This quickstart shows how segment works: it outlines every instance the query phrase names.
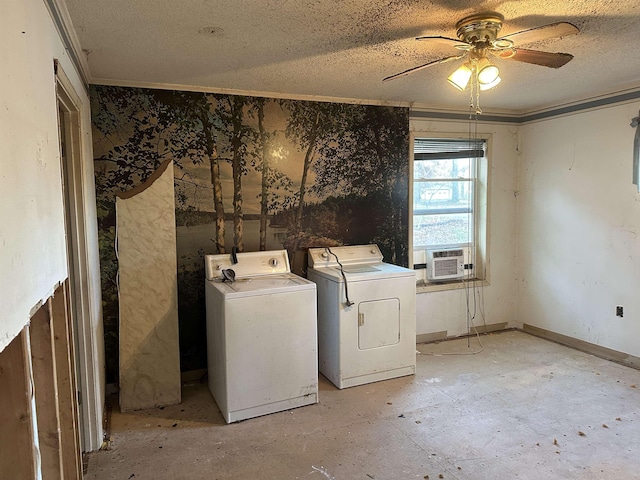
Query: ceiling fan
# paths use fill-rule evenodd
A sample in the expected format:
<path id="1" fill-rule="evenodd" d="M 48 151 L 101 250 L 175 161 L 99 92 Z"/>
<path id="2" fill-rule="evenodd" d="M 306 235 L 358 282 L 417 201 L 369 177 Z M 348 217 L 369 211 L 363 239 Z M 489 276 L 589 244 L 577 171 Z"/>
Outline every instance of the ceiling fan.
<path id="1" fill-rule="evenodd" d="M 456 26 L 458 39 L 440 36 L 428 36 L 416 37 L 417 41 L 429 41 L 447 44 L 457 49 L 460 53 L 433 61 L 384 78 L 384 82 L 408 75 L 431 66 L 461 59 L 467 57 L 466 61 L 454 72 L 449 76 L 448 81 L 459 90 L 464 90 L 471 80 L 471 86 L 484 90 L 494 87 L 500 82 L 499 69 L 488 59 L 488 54 L 501 58 L 554 68 L 560 68 L 574 57 L 567 53 L 554 53 L 520 48 L 515 45 L 527 44 L 579 33 L 579 29 L 573 24 L 566 22 L 558 22 L 529 29 L 499 37 L 498 34 L 502 27 L 504 18 L 500 13 L 490 12 L 468 16 L 457 22 Z"/>

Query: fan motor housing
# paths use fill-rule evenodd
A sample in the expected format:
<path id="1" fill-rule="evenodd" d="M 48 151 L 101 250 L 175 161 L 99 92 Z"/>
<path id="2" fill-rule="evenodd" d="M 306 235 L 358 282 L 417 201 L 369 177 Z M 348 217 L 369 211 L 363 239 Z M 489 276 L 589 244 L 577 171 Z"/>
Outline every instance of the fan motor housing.
<path id="1" fill-rule="evenodd" d="M 504 20 L 503 16 L 497 13 L 484 13 L 470 16 L 458 21 L 456 25 L 458 38 L 463 41 L 472 45 L 481 44 L 483 43 L 489 45 L 493 43 L 498 37 L 498 33 L 501 28 Z"/>

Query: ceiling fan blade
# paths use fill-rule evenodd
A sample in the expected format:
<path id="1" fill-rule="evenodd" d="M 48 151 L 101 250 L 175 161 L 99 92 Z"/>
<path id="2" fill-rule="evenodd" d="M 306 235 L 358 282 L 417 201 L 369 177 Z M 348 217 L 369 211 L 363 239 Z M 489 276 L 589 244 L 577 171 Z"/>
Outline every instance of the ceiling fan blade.
<path id="1" fill-rule="evenodd" d="M 421 41 L 431 41 L 435 43 L 445 44 L 450 46 L 463 45 L 467 45 L 466 43 L 458 39 L 448 37 L 438 36 L 422 36 L 420 37 L 416 37 L 416 40 Z"/>
<path id="2" fill-rule="evenodd" d="M 434 65 L 444 63 L 462 58 L 467 55 L 466 51 L 465 53 L 460 55 L 447 57 L 424 64 L 384 78 L 383 81 L 384 82 L 391 80 L 408 75 L 415 72 Z"/>
<path id="3" fill-rule="evenodd" d="M 512 52 L 506 50 L 495 54 L 501 58 L 514 60 L 527 63 L 553 68 L 557 68 L 561 67 L 570 61 L 573 57 L 573 55 L 565 53 L 554 53 L 532 50 L 516 48 L 514 55 L 510 56 Z"/>
<path id="4" fill-rule="evenodd" d="M 501 37 L 497 40 L 507 39 L 512 41 L 517 45 L 532 43 L 545 40 L 562 37 L 579 33 L 580 30 L 573 24 L 566 22 L 558 22 L 518 32 Z"/>

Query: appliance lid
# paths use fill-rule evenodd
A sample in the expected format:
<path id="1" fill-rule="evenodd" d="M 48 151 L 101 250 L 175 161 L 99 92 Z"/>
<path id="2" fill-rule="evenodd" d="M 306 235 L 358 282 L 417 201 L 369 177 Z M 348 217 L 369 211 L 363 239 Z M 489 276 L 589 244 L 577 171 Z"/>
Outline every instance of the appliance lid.
<path id="1" fill-rule="evenodd" d="M 342 268 L 345 273 L 368 273 L 377 272 L 381 269 L 373 266 L 363 265 L 347 265 Z M 339 269 L 339 267 L 335 267 Z"/>
<path id="2" fill-rule="evenodd" d="M 210 280 L 210 283 L 214 285 L 222 294 L 226 298 L 238 298 L 252 296 L 277 294 L 278 293 L 287 293 L 302 290 L 315 289 L 315 283 L 291 273 L 286 273 L 281 275 L 266 275 L 240 278 L 233 282 L 224 282 L 218 279 Z"/>
<path id="3" fill-rule="evenodd" d="M 416 273 L 414 270 L 387 263 L 380 263 L 372 265 L 344 265 L 343 270 L 348 282 L 370 281 L 390 279 L 390 278 L 409 277 L 415 279 Z M 310 268 L 307 271 L 308 278 L 312 279 L 316 275 L 332 281 L 341 283 L 344 282 L 339 266 L 330 267 Z"/>

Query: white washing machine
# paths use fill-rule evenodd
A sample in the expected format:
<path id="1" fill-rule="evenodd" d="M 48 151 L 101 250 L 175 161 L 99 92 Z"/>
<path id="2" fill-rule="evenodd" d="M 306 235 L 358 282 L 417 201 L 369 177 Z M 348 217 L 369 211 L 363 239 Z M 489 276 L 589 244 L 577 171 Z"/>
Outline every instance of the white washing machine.
<path id="1" fill-rule="evenodd" d="M 307 278 L 316 283 L 318 304 L 318 351 L 320 372 L 339 388 L 344 388 L 402 376 L 415 374 L 416 360 L 416 276 L 413 270 L 382 262 L 383 258 L 377 245 L 363 245 L 325 248 L 309 248 Z"/>
<path id="2" fill-rule="evenodd" d="M 210 390 L 226 422 L 230 423 L 271 413 L 317 403 L 318 395 L 316 298 L 315 284 L 290 272 L 286 250 L 278 251 L 238 253 L 234 264 L 231 255 L 205 255 L 208 373 Z"/>

